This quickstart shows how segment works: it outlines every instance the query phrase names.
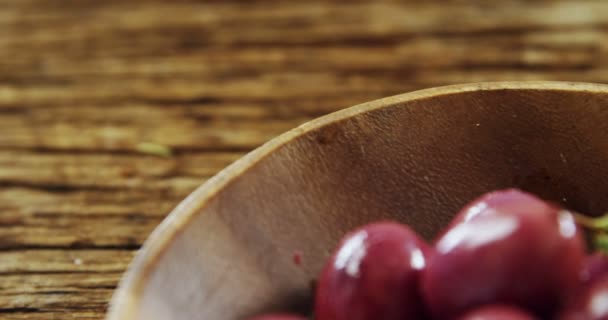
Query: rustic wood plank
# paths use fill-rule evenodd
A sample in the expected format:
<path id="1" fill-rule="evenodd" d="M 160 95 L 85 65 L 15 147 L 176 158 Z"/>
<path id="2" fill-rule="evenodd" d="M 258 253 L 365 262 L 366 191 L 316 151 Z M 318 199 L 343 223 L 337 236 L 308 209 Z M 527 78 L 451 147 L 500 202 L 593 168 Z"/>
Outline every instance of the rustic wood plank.
<path id="1" fill-rule="evenodd" d="M 443 3 L 440 11 L 436 3 L 400 3 L 396 2 L 352 3 L 338 2 L 330 4 L 320 1 L 302 3 L 280 2 L 270 6 L 265 6 L 254 3 L 219 3 L 159 2 L 152 6 L 143 2 L 128 2 L 109 1 L 94 5 L 79 4 L 66 10 L 63 6 L 49 5 L 40 0 L 19 6 L 21 16 L 5 15 L 2 21 L 12 27 L 40 24 L 46 26 L 31 33 L 4 40 L 8 43 L 28 43 L 35 39 L 47 43 L 67 41 L 96 39 L 103 36 L 103 31 L 108 29 L 141 34 L 147 31 L 164 31 L 137 39 L 130 39 L 130 44 L 139 41 L 170 40 L 171 31 L 192 29 L 202 31 L 200 39 L 192 39 L 190 45 L 213 43 L 233 44 L 238 43 L 262 43 L 266 42 L 297 43 L 316 41 L 340 41 L 370 37 L 378 38 L 385 37 L 396 38 L 399 34 L 430 33 L 444 32 L 449 34 L 490 32 L 528 29 L 591 26 L 605 22 L 605 15 L 593 14 L 607 10 L 607 4 L 599 0 L 582 5 L 576 1 L 537 1 L 523 8 L 520 3 L 511 3 L 500 6 L 488 5 L 481 1 L 463 3 L 455 2 Z M 78 29 L 66 22 L 71 19 L 81 22 Z M 109 40 L 118 41 L 127 39 L 114 36 Z M 444 23 L 456 19 L 458 23 Z M 82 48 L 90 52 L 83 42 Z M 14 30 L 5 29 L 7 34 Z"/>
<path id="2" fill-rule="evenodd" d="M 169 76 L 192 77 L 201 77 L 220 74 L 227 78 L 245 74 L 259 76 L 272 70 L 283 70 L 287 72 L 299 72 L 329 69 L 343 72 L 392 70 L 404 68 L 424 69 L 435 68 L 457 68 L 465 65 L 484 66 L 501 66 L 506 69 L 513 64 L 547 66 L 566 68 L 585 66 L 607 59 L 599 53 L 605 50 L 605 34 L 595 29 L 576 29 L 556 32 L 534 31 L 521 34 L 492 35 L 473 38 L 432 36 L 420 38 L 405 39 L 393 44 L 371 46 L 365 44 L 313 46 L 301 45 L 284 47 L 279 44 L 261 47 L 249 46 L 235 50 L 231 48 L 213 47 L 206 49 L 204 55 L 200 52 L 178 51 L 171 55 L 152 56 L 140 51 L 141 57 L 113 55 L 109 57 L 100 56 L 74 64 L 69 52 L 52 52 L 44 56 L 45 68 L 41 70 L 32 61 L 40 57 L 40 52 L 30 52 L 17 58 L 0 62 L 6 70 L 5 77 L 9 77 L 32 80 L 37 77 L 63 79 L 67 77 L 89 80 L 94 76 L 98 80 L 107 77 L 122 79 L 144 74 L 161 78 Z M 479 56 L 469 56 L 475 49 L 482 50 Z M 450 51 L 450 56 L 441 54 Z"/>
<path id="3" fill-rule="evenodd" d="M 75 319 L 81 317 L 85 319 L 97 319 L 101 318 L 113 290 L 123 271 L 133 255 L 134 251 L 118 250 L 26 250 L 17 252 L 0 252 L 0 312 L 0 319 L 25 319 L 29 318 L 52 319 Z"/>
<path id="4" fill-rule="evenodd" d="M 86 311 L 91 309 L 102 313 L 120 276 L 120 273 L 105 273 L 85 274 L 73 273 L 68 276 L 64 274 L 56 274 L 33 275 L 29 274 L 16 276 L 10 275 L 2 275 L 4 285 L 0 299 L 0 315 L 5 312 L 27 310 L 38 312 L 52 311 L 59 312 L 70 309 Z M 10 289 L 15 287 L 20 289 Z"/>
<path id="5" fill-rule="evenodd" d="M 212 122 L 207 125 L 199 125 L 196 119 L 172 119 L 168 117 L 166 122 L 135 125 L 123 124 L 102 124 L 94 127 L 84 122 L 79 122 L 58 119 L 51 122 L 38 122 L 35 117 L 30 118 L 17 115 L 5 115 L 0 118 L 0 126 L 7 130 L 7 134 L 0 136 L 0 147 L 18 149 L 59 149 L 135 151 L 141 142 L 152 142 L 169 146 L 176 149 L 194 150 L 198 149 L 211 150 L 221 149 L 232 150 L 248 150 L 259 145 L 280 133 L 288 130 L 302 123 L 302 120 L 284 120 L 256 122 Z"/>
<path id="6" fill-rule="evenodd" d="M 239 157 L 241 153 L 187 154 L 166 158 L 136 155 L 82 154 L 78 155 L 22 152 L 0 152 L 0 240 L 0 247 L 5 249 L 17 247 L 71 246 L 84 247 L 91 246 L 138 247 L 157 223 L 183 198 L 207 178 Z M 102 222 L 107 228 L 98 228 Z"/>
<path id="7" fill-rule="evenodd" d="M 54 274 L 59 275 L 72 272 L 85 274 L 102 273 L 121 273 L 134 255 L 134 251 L 124 250 L 69 250 L 23 250 L 15 252 L 4 252 L 0 253 L 0 274 L 14 276 L 12 279 L 16 279 L 21 273 L 37 275 Z M 24 290 L 18 286 L 14 286 L 7 282 L 2 282 L 0 285 L 4 290 L 11 290 L 13 292 L 20 292 Z M 111 283 L 103 283 L 108 286 L 114 285 Z"/>
<path id="8" fill-rule="evenodd" d="M 19 310 L 15 311 L 17 312 L 2 313 L 2 319 L 7 320 L 19 320 L 36 318 L 37 319 L 54 320 L 81 319 L 86 320 L 90 320 L 103 319 L 102 313 L 98 311 L 80 311 L 72 310 L 69 312 L 41 312 L 37 311 L 31 312 L 26 312 Z"/>
<path id="9" fill-rule="evenodd" d="M 243 152 L 225 152 L 187 153 L 165 157 L 137 154 L 86 153 L 82 154 L 0 150 L 0 186 L 40 188 L 75 189 L 81 188 L 115 190 L 120 189 L 153 190 L 165 190 L 184 182 L 191 181 L 183 188 L 187 189 L 197 185 L 242 156 Z"/>
<path id="10" fill-rule="evenodd" d="M 243 153 L 188 153 L 167 158 L 141 155 L 77 154 L 0 151 L 0 249 L 77 247 L 82 248 L 92 247 L 137 248 L 160 221 L 178 202 L 207 178 L 240 157 Z M 105 228 L 98 228 L 102 222 Z"/>

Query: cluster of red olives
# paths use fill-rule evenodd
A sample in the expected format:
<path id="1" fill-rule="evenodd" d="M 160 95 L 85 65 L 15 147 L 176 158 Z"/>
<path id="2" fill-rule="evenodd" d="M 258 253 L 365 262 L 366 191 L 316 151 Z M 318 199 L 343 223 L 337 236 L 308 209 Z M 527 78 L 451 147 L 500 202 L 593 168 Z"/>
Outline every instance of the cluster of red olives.
<path id="1" fill-rule="evenodd" d="M 599 252 L 588 254 L 583 233 L 573 213 L 519 190 L 511 189 L 487 193 L 466 206 L 438 236 L 432 244 L 428 244 L 408 226 L 393 222 L 379 222 L 367 225 L 346 235 L 324 269 L 318 281 L 314 312 L 314 320 L 404 320 L 408 319 L 511 320 L 553 319 L 564 320 L 608 320 L 608 257 Z M 265 315 L 253 320 L 303 320 L 307 318 L 293 315 Z"/>

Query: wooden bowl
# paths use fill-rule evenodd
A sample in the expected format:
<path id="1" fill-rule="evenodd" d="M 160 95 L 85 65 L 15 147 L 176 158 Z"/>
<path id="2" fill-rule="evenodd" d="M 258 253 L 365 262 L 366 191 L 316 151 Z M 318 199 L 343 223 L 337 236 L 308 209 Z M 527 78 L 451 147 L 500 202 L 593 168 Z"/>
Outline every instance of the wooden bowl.
<path id="1" fill-rule="evenodd" d="M 199 319 L 212 320 L 243 319 L 258 312 L 304 310 L 310 305 L 311 285 L 336 242 L 348 230 L 370 221 L 389 218 L 409 224 L 429 239 L 469 200 L 489 190 L 508 187 L 519 187 L 583 212 L 598 214 L 608 208 L 608 85 L 546 82 L 505 82 L 460 85 L 429 89 L 387 98 L 356 106 L 307 123 L 274 139 L 231 165 L 194 192 L 177 207 L 153 233 L 135 259 L 115 295 L 108 316 L 108 320 L 167 320 Z M 301 253 L 301 265 L 293 262 L 294 251 Z"/>

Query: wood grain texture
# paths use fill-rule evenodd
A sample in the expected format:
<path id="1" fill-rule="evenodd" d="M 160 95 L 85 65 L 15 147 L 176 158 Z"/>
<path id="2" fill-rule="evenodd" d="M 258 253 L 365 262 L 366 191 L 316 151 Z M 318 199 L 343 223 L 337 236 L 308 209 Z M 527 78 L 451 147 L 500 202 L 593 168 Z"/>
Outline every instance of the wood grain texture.
<path id="1" fill-rule="evenodd" d="M 453 83 L 496 80 L 558 80 L 608 82 L 608 3 L 604 1 L 504 1 L 499 4 L 482 1 L 376 1 L 372 3 L 361 1 L 184 1 L 86 1 L 0 0 L 0 279 L 0 319 L 102 319 L 110 294 L 134 251 L 165 215 L 196 186 L 238 157 L 276 135 L 317 116 L 369 100 L 421 88 Z M 137 146 L 144 141 L 170 146 L 174 155 L 166 159 L 138 153 Z"/>

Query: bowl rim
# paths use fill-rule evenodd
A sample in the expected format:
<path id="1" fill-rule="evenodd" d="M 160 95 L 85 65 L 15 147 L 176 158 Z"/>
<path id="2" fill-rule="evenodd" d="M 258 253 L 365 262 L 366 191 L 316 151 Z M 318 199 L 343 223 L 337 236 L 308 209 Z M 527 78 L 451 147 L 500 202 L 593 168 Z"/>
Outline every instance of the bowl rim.
<path id="1" fill-rule="evenodd" d="M 177 236 L 206 204 L 228 185 L 271 153 L 293 140 L 306 134 L 329 124 L 345 120 L 354 116 L 382 108 L 394 106 L 406 102 L 459 93 L 481 91 L 516 90 L 531 90 L 608 93 L 608 85 L 596 83 L 556 81 L 498 81 L 496 82 L 477 82 L 434 87 L 391 96 L 367 102 L 336 111 L 304 123 L 268 141 L 226 167 L 193 191 L 173 209 L 153 231 L 147 238 L 129 265 L 111 299 L 106 320 L 115 320 L 136 319 L 137 311 L 137 306 L 140 302 L 144 285 L 160 259 Z"/>

